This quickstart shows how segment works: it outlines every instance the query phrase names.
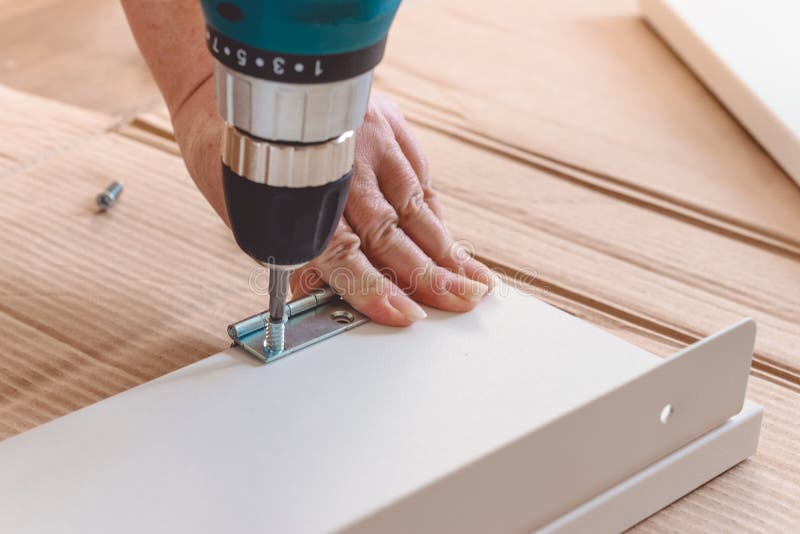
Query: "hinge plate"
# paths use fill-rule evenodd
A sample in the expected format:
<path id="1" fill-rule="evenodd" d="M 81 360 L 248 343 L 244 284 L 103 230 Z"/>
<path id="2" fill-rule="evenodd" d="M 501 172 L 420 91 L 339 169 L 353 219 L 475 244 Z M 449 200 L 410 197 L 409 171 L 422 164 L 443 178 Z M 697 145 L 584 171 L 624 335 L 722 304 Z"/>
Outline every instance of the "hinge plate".
<path id="1" fill-rule="evenodd" d="M 240 336 L 235 335 L 234 331 L 229 328 L 229 333 L 235 344 L 263 363 L 269 363 L 360 325 L 369 321 L 368 317 L 356 310 L 342 299 L 337 297 L 327 302 L 322 302 L 308 310 L 290 317 L 287 322 L 285 331 L 286 347 L 283 351 L 275 353 L 266 350 L 264 344 L 266 329 L 262 327 Z"/>

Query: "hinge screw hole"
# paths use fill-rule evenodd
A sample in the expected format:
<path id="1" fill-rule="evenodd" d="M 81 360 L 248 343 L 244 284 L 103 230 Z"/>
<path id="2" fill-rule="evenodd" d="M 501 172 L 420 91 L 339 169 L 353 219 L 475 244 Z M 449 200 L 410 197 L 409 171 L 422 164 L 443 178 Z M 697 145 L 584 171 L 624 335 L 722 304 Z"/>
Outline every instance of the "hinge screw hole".
<path id="1" fill-rule="evenodd" d="M 338 323 L 343 325 L 350 324 L 354 322 L 355 318 L 353 314 L 345 310 L 338 310 L 331 313 L 331 319 Z"/>

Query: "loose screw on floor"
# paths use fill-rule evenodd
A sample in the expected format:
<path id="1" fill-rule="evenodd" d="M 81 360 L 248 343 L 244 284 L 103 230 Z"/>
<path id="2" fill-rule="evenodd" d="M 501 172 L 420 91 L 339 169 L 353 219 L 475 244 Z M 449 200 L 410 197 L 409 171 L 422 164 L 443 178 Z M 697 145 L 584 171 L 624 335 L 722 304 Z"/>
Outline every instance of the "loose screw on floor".
<path id="1" fill-rule="evenodd" d="M 108 186 L 105 190 L 97 195 L 96 200 L 96 204 L 101 211 L 106 211 L 112 207 L 113 207 L 123 189 L 123 184 L 117 181 L 115 181 Z"/>

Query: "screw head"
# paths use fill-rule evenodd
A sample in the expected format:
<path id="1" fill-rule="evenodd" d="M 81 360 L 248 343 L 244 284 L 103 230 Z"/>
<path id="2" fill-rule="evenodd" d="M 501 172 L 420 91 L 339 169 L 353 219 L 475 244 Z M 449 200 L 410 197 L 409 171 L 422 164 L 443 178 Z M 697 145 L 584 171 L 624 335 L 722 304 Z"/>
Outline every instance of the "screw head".
<path id="1" fill-rule="evenodd" d="M 104 192 L 97 195 L 96 199 L 96 203 L 99 208 L 103 211 L 108 210 L 112 206 L 114 201 L 112 197 L 107 193 Z"/>
<path id="2" fill-rule="evenodd" d="M 111 208 L 114 204 L 122 191 L 123 187 L 122 183 L 115 181 L 110 184 L 106 189 L 97 195 L 96 200 L 97 205 L 101 211 L 105 211 Z"/>

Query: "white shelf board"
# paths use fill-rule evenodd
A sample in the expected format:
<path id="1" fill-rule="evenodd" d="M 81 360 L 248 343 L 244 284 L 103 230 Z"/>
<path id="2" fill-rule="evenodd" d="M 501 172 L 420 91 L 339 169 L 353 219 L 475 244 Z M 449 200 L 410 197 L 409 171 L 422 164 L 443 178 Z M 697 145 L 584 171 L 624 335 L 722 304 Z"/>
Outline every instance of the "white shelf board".
<path id="1" fill-rule="evenodd" d="M 431 310 L 429 318 L 405 330 L 367 324 L 264 367 L 234 348 L 0 443 L 0 532 L 311 532 L 337 530 L 431 531 L 443 526 L 463 532 L 541 527 L 617 486 L 710 431 L 736 442 L 734 463 L 743 459 L 755 437 L 717 428 L 741 409 L 755 329 L 748 320 L 665 361 L 537 300 L 504 287 L 508 294 L 491 296 L 473 312 L 455 316 Z M 622 529 L 727 468 L 709 464 L 708 471 L 687 481 L 676 469 L 669 495 L 651 491 L 648 510 L 631 509 L 614 517 Z M 677 407 L 668 425 L 658 421 L 661 408 L 669 401 Z M 731 444 L 715 437 L 709 446 L 718 452 Z"/>

